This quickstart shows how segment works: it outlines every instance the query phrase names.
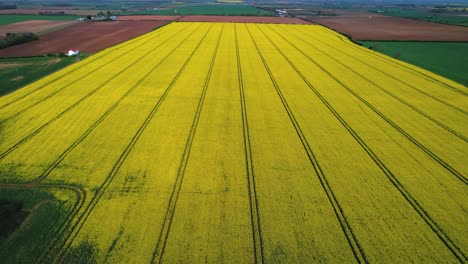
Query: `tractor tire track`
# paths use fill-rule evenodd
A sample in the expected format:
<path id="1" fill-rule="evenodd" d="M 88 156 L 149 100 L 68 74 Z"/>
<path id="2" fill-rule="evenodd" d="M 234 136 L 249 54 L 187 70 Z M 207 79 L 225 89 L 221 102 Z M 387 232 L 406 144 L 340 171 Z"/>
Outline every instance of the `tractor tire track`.
<path id="1" fill-rule="evenodd" d="M 35 102 L 31 105 L 27 107 L 20 110 L 14 114 L 1 120 L 0 119 L 0 124 L 7 122 L 7 121 L 16 117 L 30 110 L 51 98 L 55 95 L 79 81 L 81 81 L 83 77 L 87 76 L 91 73 L 95 74 L 97 72 L 113 65 L 112 63 L 117 60 L 121 58 L 121 56 L 116 56 L 110 60 L 106 65 L 102 67 L 98 66 L 99 67 L 94 68 L 82 75 L 78 78 L 58 88 L 50 93 L 46 96 Z M 147 41 L 135 47 L 135 49 L 144 45 L 160 35 L 159 33 L 158 35 L 153 37 Z M 167 42 L 178 34 L 174 34 L 164 41 L 157 46 L 158 47 L 162 45 Z M 116 77 L 113 76 L 102 84 L 103 87 L 109 81 Z M 133 65 L 143 58 L 146 55 L 136 60 L 131 64 L 129 66 Z M 151 53 L 152 50 L 148 52 Z M 82 66 L 86 66 L 87 64 Z"/>
<path id="2" fill-rule="evenodd" d="M 435 124 L 444 129 L 455 136 L 466 142 L 468 141 L 467 138 L 456 131 L 425 113 L 421 110 L 406 101 L 395 95 L 391 93 L 386 89 L 379 85 L 375 82 L 366 77 L 350 67 L 346 65 L 339 60 L 333 57 L 319 48 L 309 43 L 296 35 L 295 36 L 308 45 L 312 47 L 333 60 L 339 64 L 346 68 L 355 74 L 373 85 L 380 90 L 387 94 L 391 97 L 405 105 Z M 467 113 L 461 109 L 454 107 L 459 111 L 465 114 Z M 270 27 L 271 30 L 278 34 L 282 34 L 276 31 Z M 352 59 L 359 60 L 353 56 L 349 55 Z M 376 69 L 378 68 L 368 65 L 372 68 Z M 379 70 L 378 71 L 383 73 L 383 71 Z M 347 53 L 342 52 L 346 55 Z M 406 83 L 399 81 L 404 84 Z"/>
<path id="3" fill-rule="evenodd" d="M 147 39 L 149 40 L 140 39 L 138 40 L 136 39 L 128 41 L 124 44 L 114 49 L 109 48 L 105 51 L 100 52 L 92 57 L 87 59 L 82 62 L 80 67 L 83 68 L 95 61 L 115 52 L 116 51 L 135 43 L 139 41 L 145 41 L 144 42 L 135 47 L 139 47 L 154 39 L 167 31 L 162 31 L 157 35 Z M 29 93 L 25 94 L 22 96 L 18 97 L 11 101 L 0 106 L 0 110 L 24 98 L 29 96 L 47 86 L 50 84 L 67 76 L 71 72 L 76 70 L 74 69 L 67 71 L 53 79 L 40 86 Z M 96 68 L 89 71 L 82 75 L 78 78 L 70 83 L 68 84 L 72 84 L 79 80 L 83 77 L 94 71 Z M 43 78 L 36 80 L 36 82 L 42 80 Z M 112 59 L 109 64 L 116 60 Z M 59 88 L 61 91 L 64 87 Z M 4 122 L 4 120 L 0 121 L 0 122 Z M 163 26 L 159 27 L 160 28 Z M 45 78 L 48 76 L 44 77 Z"/>
<path id="4" fill-rule="evenodd" d="M 276 81 L 265 59 L 247 26 L 246 28 L 267 72 L 268 72 L 270 79 L 273 84 L 278 95 L 301 142 L 307 154 L 309 160 L 314 169 L 314 170 L 318 177 L 321 185 L 332 207 L 336 217 L 341 227 L 355 258 L 358 263 L 368 263 L 367 258 L 342 209 L 323 171 L 320 166 L 318 161 L 313 152 L 300 126 L 291 110 Z"/>
<path id="5" fill-rule="evenodd" d="M 46 188 L 67 189 L 75 193 L 77 197 L 77 200 L 70 211 L 60 225 L 53 233 L 52 237 L 54 241 L 60 238 L 60 234 L 63 233 L 64 228 L 79 211 L 83 206 L 86 199 L 86 191 L 82 188 L 78 186 L 61 184 L 42 184 L 36 183 L 38 184 L 0 184 L 0 189 L 21 189 L 42 188 Z M 39 257 L 35 263 L 41 263 L 41 260 L 47 252 L 50 252 L 50 243 Z"/>
<path id="6" fill-rule="evenodd" d="M 400 79 L 396 78 L 392 75 L 391 75 L 380 69 L 352 55 L 334 47 L 323 41 L 311 35 L 306 34 L 303 30 L 296 29 L 296 31 L 303 35 L 305 35 L 327 46 L 360 62 L 394 80 L 423 94 L 428 97 L 445 105 L 453 109 L 466 115 L 468 115 L 468 112 L 456 106 L 442 100 L 409 83 L 405 82 Z M 316 46 L 314 46 L 302 38 L 295 34 L 295 36 L 305 43 L 316 48 Z"/>
<path id="7" fill-rule="evenodd" d="M 461 263 L 466 262 L 467 259 L 458 245 L 456 245 L 437 223 L 430 216 L 413 196 L 408 192 L 389 168 L 385 165 L 365 142 L 341 116 L 331 105 L 315 88 L 284 53 L 280 50 L 272 40 L 264 33 L 264 34 L 269 41 L 288 62 L 293 67 L 296 72 L 303 80 L 328 109 L 354 138 L 357 142 L 386 176 L 391 183 L 401 194 L 404 198 L 413 208 L 452 253 Z M 277 33 L 282 38 L 299 51 L 306 56 L 307 55 L 291 43 L 283 36 Z"/>
<path id="8" fill-rule="evenodd" d="M 252 236 L 254 248 L 254 263 L 264 263 L 264 249 L 261 225 L 261 220 L 259 210 L 259 205 L 257 197 L 255 177 L 249 131 L 247 111 L 244 90 L 240 55 L 237 32 L 237 25 L 234 26 L 235 38 L 235 42 L 237 62 L 239 90 L 240 94 L 241 109 L 244 144 L 245 159 L 246 161 L 247 187 L 249 198 L 250 213 L 252 232 Z"/>
<path id="9" fill-rule="evenodd" d="M 97 191 L 95 195 L 86 208 L 82 215 L 79 216 L 76 222 L 64 239 L 65 244 L 68 240 L 68 245 L 61 245 L 58 254 L 54 258 L 57 262 L 57 258 L 64 257 L 67 253 L 78 234 L 94 208 L 98 203 L 104 193 L 115 177 L 131 151 L 146 128 L 167 96 L 177 80 L 180 76 L 193 55 L 201 44 L 204 38 L 209 31 L 209 29 L 204 37 L 200 41 L 188 58 L 173 80 L 166 89 L 163 94 L 156 103 L 140 127 L 118 159 L 102 184 Z M 188 35 L 185 39 L 180 42 L 179 46 L 183 44 L 186 39 L 193 35 Z"/>
<path id="10" fill-rule="evenodd" d="M 156 46 L 139 58 L 119 71 L 96 88 L 79 100 L 67 108 L 59 114 L 38 128 L 30 134 L 22 139 L 12 146 L 0 154 L 0 160 L 4 159 L 6 156 L 33 137 L 50 125 L 56 121 L 69 111 L 73 109 L 90 97 L 103 87 L 113 79 L 124 72 L 137 63 L 142 59 L 150 54 L 155 50 L 167 42 L 169 39 L 164 42 Z M 176 32 L 171 38 L 177 35 Z"/>
<path id="11" fill-rule="evenodd" d="M 351 47 L 360 51 L 364 51 L 370 55 L 388 64 L 392 64 L 401 69 L 412 74 L 416 73 L 422 77 L 422 78 L 432 82 L 436 82 L 449 89 L 453 91 L 467 97 L 468 93 L 467 93 L 451 85 L 443 82 L 417 69 L 414 69 L 404 64 L 397 60 L 392 60 L 381 54 L 372 52 L 365 48 L 361 48 L 358 46 L 356 46 L 347 39 L 342 39 L 345 38 L 335 31 L 328 28 L 322 25 L 325 29 L 332 31 L 332 33 L 336 35 L 339 39 L 347 45 Z"/>
<path id="12" fill-rule="evenodd" d="M 183 154 L 176 178 L 169 200 L 168 205 L 156 246 L 152 257 L 151 264 L 156 262 L 161 263 L 169 235 L 175 212 L 177 203 L 182 185 L 186 168 L 189 160 L 192 145 L 196 132 L 207 90 L 216 58 L 220 42 L 220 40 L 224 30 L 224 25 L 223 23 L 217 42 L 205 81 L 204 86 L 202 91 L 189 134 L 184 150 Z M 207 30 L 204 37 L 208 34 Z"/>
<path id="13" fill-rule="evenodd" d="M 147 79 L 155 70 L 161 66 L 170 55 L 172 55 L 178 46 L 161 59 L 161 61 L 154 66 L 136 83 L 123 95 L 94 123 L 72 144 L 63 152 L 61 154 L 43 174 L 32 182 L 33 183 L 40 182 L 46 178 L 65 158 L 68 154 L 72 151 L 84 140 L 92 133 L 97 126 L 101 123 L 119 106 L 122 101 L 126 98 Z"/>
<path id="14" fill-rule="evenodd" d="M 441 158 L 435 154 L 414 138 L 390 119 L 377 109 L 371 104 L 355 92 L 348 86 L 341 81 L 329 71 L 326 69 L 307 54 L 281 35 L 281 34 L 276 33 L 297 50 L 307 58 L 329 76 L 335 80 L 338 84 L 344 88 L 351 94 L 359 100 L 376 114 L 379 116 L 399 132 L 405 137 L 419 148 L 426 154 L 455 176 L 455 177 L 461 181 L 465 184 L 468 184 L 468 179 L 463 175 L 447 163 Z"/>

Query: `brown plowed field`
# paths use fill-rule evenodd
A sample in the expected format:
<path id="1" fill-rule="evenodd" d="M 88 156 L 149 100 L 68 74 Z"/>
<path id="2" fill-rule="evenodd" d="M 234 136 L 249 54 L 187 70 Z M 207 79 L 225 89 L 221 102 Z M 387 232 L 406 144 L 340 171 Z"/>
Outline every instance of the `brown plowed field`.
<path id="1" fill-rule="evenodd" d="M 123 21 L 172 21 L 177 19 L 181 17 L 179 16 L 174 16 L 154 15 L 140 15 L 138 16 L 118 16 L 118 19 L 116 20 Z"/>
<path id="2" fill-rule="evenodd" d="M 49 53 L 65 52 L 71 49 L 77 49 L 83 52 L 96 52 L 106 48 L 120 43 L 148 32 L 167 23 L 167 21 L 107 21 L 105 22 L 85 22 L 71 26 L 65 29 L 49 33 L 41 36 L 39 40 L 30 42 L 23 44 L 0 50 L 0 57 L 7 57 L 30 56 L 43 55 Z"/>
<path id="3" fill-rule="evenodd" d="M 247 23 L 264 23 L 285 24 L 310 24 L 310 22 L 297 18 L 273 17 L 267 17 L 245 16 L 185 16 L 178 20 L 184 22 L 224 22 Z"/>
<path id="4" fill-rule="evenodd" d="M 357 13 L 350 12 L 348 13 L 341 13 L 334 17 L 324 17 L 311 19 L 311 21 L 331 28 L 339 32 L 344 33 L 350 36 L 355 40 L 404 40 L 427 41 L 468 41 L 468 27 L 453 26 L 427 22 L 411 19 L 392 17 L 361 12 Z"/>
<path id="5" fill-rule="evenodd" d="M 9 24 L 0 26 L 0 36 L 10 32 L 10 33 L 25 32 L 41 33 L 42 32 L 52 30 L 55 28 L 61 28 L 77 23 L 74 21 L 60 21 L 38 20 L 31 20 Z"/>

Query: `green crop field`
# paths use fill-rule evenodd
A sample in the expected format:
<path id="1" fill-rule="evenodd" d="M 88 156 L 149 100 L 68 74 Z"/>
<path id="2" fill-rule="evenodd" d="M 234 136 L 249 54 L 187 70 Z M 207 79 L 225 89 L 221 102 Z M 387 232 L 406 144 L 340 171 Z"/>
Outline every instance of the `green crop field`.
<path id="1" fill-rule="evenodd" d="M 63 57 L 58 58 L 46 57 L 32 57 L 28 58 L 0 58 L 0 69 L 2 73 L 0 76 L 0 96 L 1 96 L 16 90 L 30 83 L 50 74 L 71 64 L 75 61 L 75 58 Z"/>
<path id="2" fill-rule="evenodd" d="M 234 15 L 257 16 L 270 16 L 273 14 L 270 12 L 265 10 L 259 9 L 249 5 L 231 4 L 210 4 L 208 5 L 182 5 L 179 7 L 174 7 L 157 10 L 152 10 L 130 11 L 125 12 L 124 14 L 129 15 L 143 14 L 152 15 Z"/>
<path id="3" fill-rule="evenodd" d="M 465 13 L 460 15 L 454 14 L 449 14 L 429 12 L 427 9 L 421 8 L 417 8 L 413 9 L 409 8 L 386 7 L 382 8 L 372 8 L 368 10 L 371 12 L 378 12 L 379 14 L 398 17 L 409 18 L 414 19 L 431 22 L 446 24 L 464 26 L 468 26 L 468 18 Z"/>
<path id="4" fill-rule="evenodd" d="M 21 203 L 25 209 L 13 215 L 14 220 L 26 217 L 20 225 L 9 230 L 10 236 L 1 239 L 0 257 L 4 263 L 312 263 L 466 263 L 468 252 L 468 230 L 467 87 L 425 70 L 354 44 L 342 35 L 318 25 L 302 25 L 174 22 L 145 35 L 105 50 L 0 98 L 0 200 L 8 200 L 10 205 Z"/>
<path id="5" fill-rule="evenodd" d="M 396 57 L 399 59 L 426 69 L 468 86 L 468 56 L 464 56 L 468 53 L 468 42 L 415 42 L 397 41 L 393 42 L 389 41 L 360 41 L 360 43 L 367 47 L 371 47 L 376 50 L 392 57 Z"/>
<path id="6" fill-rule="evenodd" d="M 30 20 L 61 20 L 59 21 L 66 20 L 70 20 L 70 21 L 74 20 L 78 18 L 78 16 L 61 16 L 51 15 L 53 16 L 45 15 L 8 15 L 0 14 L 0 25 L 4 25 L 12 23 L 20 22 Z"/>

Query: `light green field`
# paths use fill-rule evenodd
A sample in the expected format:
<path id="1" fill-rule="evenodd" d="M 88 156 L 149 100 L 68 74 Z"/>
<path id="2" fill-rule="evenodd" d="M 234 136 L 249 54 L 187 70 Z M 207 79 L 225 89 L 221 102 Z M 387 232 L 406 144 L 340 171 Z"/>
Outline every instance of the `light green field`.
<path id="1" fill-rule="evenodd" d="M 0 256 L 7 263 L 24 262 L 24 256 L 39 263 L 162 263 L 367 263 L 416 263 L 465 262 L 468 252 L 467 203 L 467 112 L 467 87 L 427 71 L 353 44 L 343 36 L 318 25 L 283 25 L 224 23 L 192 23 L 176 22 L 140 37 L 103 51 L 12 93 L 0 98 L 0 190 L 34 191 L 44 186 L 54 186 L 46 198 L 65 205 L 41 232 L 47 233 L 36 241 L 44 246 L 18 249 L 25 238 L 36 234 L 23 224 L 8 238 Z M 52 192 L 62 188 L 80 193 L 73 198 Z M 4 196 L 18 201 L 24 196 L 4 191 Z"/>

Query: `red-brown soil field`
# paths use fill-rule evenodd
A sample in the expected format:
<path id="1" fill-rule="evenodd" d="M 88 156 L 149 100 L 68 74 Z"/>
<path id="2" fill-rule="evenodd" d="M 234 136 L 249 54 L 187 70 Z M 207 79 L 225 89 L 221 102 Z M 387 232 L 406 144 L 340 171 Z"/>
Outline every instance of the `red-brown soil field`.
<path id="1" fill-rule="evenodd" d="M 275 17 L 267 17 L 245 16 L 185 16 L 178 20 L 184 22 L 223 22 L 246 23 L 264 23 L 285 24 L 310 24 L 310 22 L 297 18 Z"/>
<path id="2" fill-rule="evenodd" d="M 468 41 L 468 27 L 455 26 L 421 21 L 412 19 L 392 17 L 362 12 L 342 12 L 334 17 L 329 17 L 309 18 L 312 22 L 324 25 L 337 31 L 349 35 L 355 40 L 403 40 L 426 41 Z"/>
<path id="3" fill-rule="evenodd" d="M 177 19 L 181 17 L 179 16 L 172 16 L 166 15 L 168 16 L 162 15 L 140 15 L 138 16 L 118 16 L 117 20 L 122 21 L 167 21 L 172 21 Z"/>
<path id="4" fill-rule="evenodd" d="M 69 26 L 77 22 L 74 21 L 60 21 L 38 20 L 31 20 L 9 24 L 0 26 L 0 36 L 8 33 L 27 32 L 31 32 L 40 34 L 42 32 L 64 27 Z"/>
<path id="5" fill-rule="evenodd" d="M 49 53 L 65 52 L 71 49 L 75 50 L 77 49 L 83 52 L 96 52 L 106 48 L 120 43 L 148 32 L 169 22 L 166 21 L 106 21 L 104 22 L 85 22 L 74 25 L 62 30 L 55 31 L 44 35 L 38 40 L 15 46 L 0 50 L 0 57 L 7 57 L 30 56 L 43 55 Z"/>

